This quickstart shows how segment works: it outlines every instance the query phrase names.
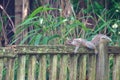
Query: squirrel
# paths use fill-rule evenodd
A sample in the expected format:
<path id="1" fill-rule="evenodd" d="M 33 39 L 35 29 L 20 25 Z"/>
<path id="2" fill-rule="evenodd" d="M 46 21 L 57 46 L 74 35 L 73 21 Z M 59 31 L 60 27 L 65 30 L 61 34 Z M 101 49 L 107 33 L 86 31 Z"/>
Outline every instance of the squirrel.
<path id="1" fill-rule="evenodd" d="M 98 49 L 97 48 L 99 44 L 101 39 L 103 39 L 107 42 L 113 41 L 109 38 L 109 37 L 103 34 L 98 34 L 94 36 L 91 41 L 87 41 L 86 39 L 78 38 L 73 39 L 71 40 L 67 40 L 67 43 L 66 44 L 75 46 L 74 54 L 75 53 L 77 53 L 80 46 L 81 47 L 85 47 L 90 49 L 94 49 L 95 50 L 95 54 L 99 53 L 98 52 Z"/>
<path id="2" fill-rule="evenodd" d="M 77 52 L 80 46 L 81 47 L 85 47 L 91 49 L 95 49 L 95 45 L 89 41 L 88 41 L 85 39 L 80 38 L 76 38 L 72 40 L 68 40 L 67 42 L 69 42 L 67 44 L 75 46 L 75 48 L 74 53 L 78 53 Z"/>

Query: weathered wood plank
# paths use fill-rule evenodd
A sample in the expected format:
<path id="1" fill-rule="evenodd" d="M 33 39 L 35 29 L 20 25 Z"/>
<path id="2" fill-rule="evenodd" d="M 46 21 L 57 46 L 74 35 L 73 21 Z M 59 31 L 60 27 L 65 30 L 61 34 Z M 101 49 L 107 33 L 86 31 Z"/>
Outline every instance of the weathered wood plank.
<path id="1" fill-rule="evenodd" d="M 96 80 L 109 80 L 109 61 L 108 50 L 107 52 L 108 49 L 107 44 L 105 40 L 101 40 L 99 46 L 99 52 L 97 58 L 97 63 L 96 76 Z"/>
<path id="2" fill-rule="evenodd" d="M 70 63 L 68 66 L 70 74 L 70 78 L 68 79 L 73 80 L 77 80 L 77 65 L 78 55 L 76 54 L 72 54 L 74 55 L 70 55 L 69 59 Z"/>
<path id="3" fill-rule="evenodd" d="M 3 58 L 0 58 L 0 80 L 2 80 L 2 76 L 3 70 L 3 64 L 4 66 Z"/>
<path id="4" fill-rule="evenodd" d="M 26 56 L 19 56 L 18 59 L 18 64 L 19 62 L 18 66 L 19 64 L 17 76 L 17 80 L 25 80 L 25 70 L 26 72 L 25 68 L 26 58 Z"/>
<path id="5" fill-rule="evenodd" d="M 3 74 L 2 76 L 3 70 L 4 62 L 4 58 L 0 57 L 0 80 L 2 80 Z M 2 49 L 0 49 L 0 55 L 3 55 L 4 54 L 4 50 Z"/>
<path id="6" fill-rule="evenodd" d="M 55 53 L 60 54 L 64 54 L 62 53 L 68 54 L 72 54 L 75 48 L 74 46 L 70 46 L 60 45 L 47 45 L 33 46 L 29 46 L 25 45 L 27 46 L 15 46 L 13 49 L 9 48 L 13 46 L 4 47 L 6 48 L 0 47 L 0 52 L 3 52 L 3 54 L 6 50 L 7 52 L 14 51 L 16 55 L 17 54 L 36 54 L 40 53 L 41 54 L 47 53 L 51 54 L 49 53 L 53 54 L 57 54 Z M 120 47 L 113 47 L 109 46 L 107 50 L 107 52 L 110 54 L 114 54 L 112 53 L 116 54 L 119 54 L 120 50 Z M 94 52 L 94 50 L 89 50 L 86 48 L 81 48 L 77 51 L 80 52 L 77 54 L 93 54 Z M 14 55 L 8 54 L 6 54 L 13 57 L 17 55 L 12 56 Z M 0 57 L 4 57 L 6 55 L 2 56 L 4 55 L 0 55 Z"/>
<path id="7" fill-rule="evenodd" d="M 119 54 L 120 52 L 120 47 L 116 46 L 108 46 L 107 51 L 108 49 L 107 53 L 108 51 L 108 54 Z"/>
<path id="8" fill-rule="evenodd" d="M 14 64 L 15 58 L 9 57 L 5 58 L 4 59 L 4 64 L 6 71 L 5 80 L 14 80 Z M 8 52 L 8 51 L 5 50 L 3 54 L 6 55 L 10 55 L 8 54 L 14 55 L 13 51 Z"/>
<path id="9" fill-rule="evenodd" d="M 39 69 L 39 73 L 38 80 L 46 80 L 46 68 L 47 70 L 46 65 L 47 67 L 46 59 L 46 55 L 41 55 L 40 57 L 39 66 L 40 64 Z"/>
<path id="10" fill-rule="evenodd" d="M 57 55 L 52 55 L 51 59 L 52 57 L 51 65 L 50 76 L 50 80 L 57 80 Z"/>
<path id="11" fill-rule="evenodd" d="M 7 69 L 6 72 L 7 70 L 6 75 L 6 80 L 14 80 L 14 59 L 10 58 L 12 59 L 7 59 Z"/>
<path id="12" fill-rule="evenodd" d="M 68 55 L 62 55 L 60 65 L 60 69 L 59 80 L 67 80 L 67 71 L 68 59 Z"/>
<path id="13" fill-rule="evenodd" d="M 30 57 L 29 62 L 28 75 L 28 80 L 37 80 L 35 79 L 35 75 L 36 63 L 36 57 L 37 56 L 33 55 L 31 56 Z"/>
<path id="14" fill-rule="evenodd" d="M 89 60 L 88 64 L 89 68 L 88 73 L 88 80 L 95 80 L 96 70 L 96 55 L 89 55 Z"/>
<path id="15" fill-rule="evenodd" d="M 71 46 L 59 45 L 58 46 L 54 45 L 41 45 L 39 46 L 19 46 L 13 47 L 16 49 L 13 49 L 13 51 L 17 54 L 39 54 L 37 53 L 43 54 L 47 53 L 52 54 L 68 54 L 73 53 L 75 47 Z M 94 53 L 94 50 L 89 50 L 85 48 L 80 48 L 78 51 L 81 53 L 85 53 L 83 54 L 87 53 L 86 54 L 90 53 Z M 7 50 L 12 50 L 9 46 L 8 48 L 5 49 Z"/>
<path id="16" fill-rule="evenodd" d="M 14 58 L 16 54 L 12 54 L 14 53 L 12 49 L 7 47 L 0 47 L 0 58 Z"/>
<path id="17" fill-rule="evenodd" d="M 114 60 L 113 75 L 113 80 L 120 80 L 120 53 L 119 55 L 115 55 Z"/>
<path id="18" fill-rule="evenodd" d="M 86 78 L 86 66 L 87 62 L 86 64 L 87 56 L 88 55 L 82 55 L 80 56 L 79 65 L 80 65 L 79 68 L 79 80 L 85 80 Z"/>

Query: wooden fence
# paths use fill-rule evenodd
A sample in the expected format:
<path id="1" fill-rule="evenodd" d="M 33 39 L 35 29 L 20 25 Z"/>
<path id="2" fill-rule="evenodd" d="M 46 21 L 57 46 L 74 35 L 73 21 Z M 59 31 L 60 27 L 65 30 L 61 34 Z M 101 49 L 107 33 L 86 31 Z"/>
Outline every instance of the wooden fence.
<path id="1" fill-rule="evenodd" d="M 95 55 L 93 50 L 89 50 L 85 48 L 81 48 L 79 49 L 79 53 L 75 54 L 73 53 L 74 47 L 61 45 L 61 46 L 37 46 L 21 46 L 0 48 L 0 80 L 120 80 L 120 48 L 118 47 L 107 47 L 102 44 L 99 47 L 99 54 Z"/>

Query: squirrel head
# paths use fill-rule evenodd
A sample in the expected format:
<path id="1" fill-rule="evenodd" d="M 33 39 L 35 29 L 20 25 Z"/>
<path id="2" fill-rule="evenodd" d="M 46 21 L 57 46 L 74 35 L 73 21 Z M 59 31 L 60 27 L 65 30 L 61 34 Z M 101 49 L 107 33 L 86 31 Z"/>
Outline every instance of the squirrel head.
<path id="1" fill-rule="evenodd" d="M 111 42 L 112 41 L 108 36 L 104 35 L 102 36 L 101 36 L 100 40 L 104 41 L 105 42 Z"/>

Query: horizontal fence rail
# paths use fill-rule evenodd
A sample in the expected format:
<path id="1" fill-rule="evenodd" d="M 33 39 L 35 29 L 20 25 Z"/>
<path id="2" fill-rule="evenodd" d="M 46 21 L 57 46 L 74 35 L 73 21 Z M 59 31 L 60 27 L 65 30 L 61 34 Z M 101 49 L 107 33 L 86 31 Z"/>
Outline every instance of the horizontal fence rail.
<path id="1" fill-rule="evenodd" d="M 47 45 L 45 46 L 10 46 L 2 48 L 1 46 L 0 51 L 0 80 L 120 80 L 120 47 L 107 47 L 103 45 L 100 45 L 99 48 L 99 53 L 97 54 L 95 54 L 94 50 L 90 50 L 85 48 L 80 48 L 77 54 L 73 53 L 74 49 L 74 47 L 70 46 L 60 45 L 56 46 L 52 45 Z"/>

